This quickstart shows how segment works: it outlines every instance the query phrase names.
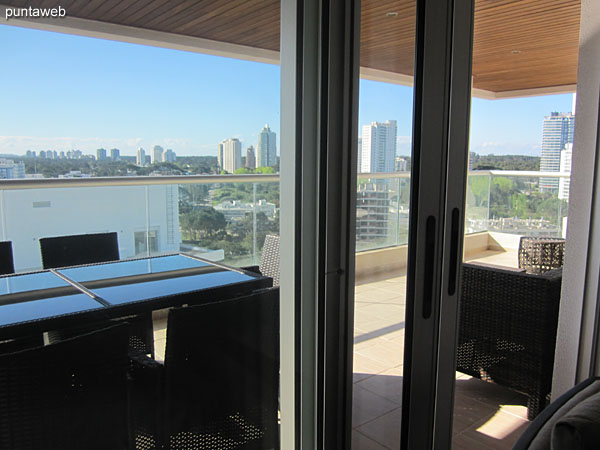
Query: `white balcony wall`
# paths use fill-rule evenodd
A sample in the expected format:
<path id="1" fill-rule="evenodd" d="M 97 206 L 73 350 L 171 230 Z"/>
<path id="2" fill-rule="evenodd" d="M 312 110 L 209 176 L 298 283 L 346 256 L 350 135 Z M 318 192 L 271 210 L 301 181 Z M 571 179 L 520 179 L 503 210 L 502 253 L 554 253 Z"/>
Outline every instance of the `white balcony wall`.
<path id="1" fill-rule="evenodd" d="M 135 232 L 155 231 L 157 238 L 156 253 L 178 251 L 181 240 L 178 213 L 178 190 L 176 185 L 157 185 L 153 186 L 82 187 L 68 188 L 10 190 L 0 193 L 1 233 L 2 240 L 12 241 L 15 271 L 37 270 L 42 267 L 39 243 L 40 238 L 66 235 L 111 232 L 118 232 L 120 258 L 136 257 Z"/>

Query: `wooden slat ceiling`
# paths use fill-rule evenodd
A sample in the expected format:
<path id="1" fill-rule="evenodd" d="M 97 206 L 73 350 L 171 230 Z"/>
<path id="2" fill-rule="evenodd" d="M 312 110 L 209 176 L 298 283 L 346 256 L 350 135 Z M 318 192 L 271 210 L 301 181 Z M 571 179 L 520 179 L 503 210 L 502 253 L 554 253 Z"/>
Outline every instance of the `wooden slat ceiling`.
<path id="1" fill-rule="evenodd" d="M 580 0 L 476 0 L 473 67 L 473 87 L 497 93 L 518 90 L 570 85 L 576 84 L 580 14 Z M 203 38 L 271 50 L 279 50 L 280 4 L 278 0 L 0 0 L 4 5 L 53 7 L 60 5 L 65 8 L 69 16 Z M 361 66 L 406 75 L 413 75 L 416 0 L 362 0 Z"/>

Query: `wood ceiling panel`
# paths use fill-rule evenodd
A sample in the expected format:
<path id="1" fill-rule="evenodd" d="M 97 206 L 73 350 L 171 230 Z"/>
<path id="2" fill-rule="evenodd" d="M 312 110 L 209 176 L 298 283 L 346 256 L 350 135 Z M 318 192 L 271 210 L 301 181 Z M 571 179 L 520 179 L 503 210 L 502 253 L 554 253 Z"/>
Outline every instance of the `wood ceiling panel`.
<path id="1" fill-rule="evenodd" d="M 576 84 L 579 35 L 580 0 L 476 0 L 475 15 L 473 70 L 474 88 L 497 92 Z M 70 16 L 184 35 L 273 50 L 279 50 L 280 19 L 280 0 L 0 0 L 4 4 L 16 6 L 39 6 L 50 7 L 62 5 Z M 362 0 L 360 66 L 408 75 L 413 75 L 416 0 Z"/>

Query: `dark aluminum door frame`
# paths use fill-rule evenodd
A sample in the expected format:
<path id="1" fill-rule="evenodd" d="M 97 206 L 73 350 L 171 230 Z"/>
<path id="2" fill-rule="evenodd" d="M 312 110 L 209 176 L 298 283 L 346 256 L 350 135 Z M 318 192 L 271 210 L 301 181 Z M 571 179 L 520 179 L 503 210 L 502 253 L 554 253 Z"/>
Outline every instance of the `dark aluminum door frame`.
<path id="1" fill-rule="evenodd" d="M 355 231 L 356 165 L 360 11 L 359 0 L 291 0 L 282 3 L 282 95 L 281 278 L 282 324 L 293 324 L 293 331 L 282 327 L 282 348 L 293 345 L 294 355 L 282 354 L 282 448 L 311 449 L 343 449 L 351 446 L 352 341 Z M 448 373 L 453 366 L 459 267 L 462 253 L 462 223 L 466 172 L 473 0 L 418 0 L 411 207 L 407 301 L 407 322 L 402 435 L 403 448 L 443 448 L 449 445 L 454 372 Z M 454 319 L 440 321 L 440 310 L 454 314 Z M 451 341 L 440 347 L 441 336 Z"/>
<path id="2" fill-rule="evenodd" d="M 417 26 L 413 139 L 413 165 L 411 177 L 411 194 L 407 283 L 407 298 L 402 430 L 402 449 L 450 448 L 451 438 L 454 385 L 456 334 L 466 182 L 471 76 L 473 0 L 417 0 Z"/>

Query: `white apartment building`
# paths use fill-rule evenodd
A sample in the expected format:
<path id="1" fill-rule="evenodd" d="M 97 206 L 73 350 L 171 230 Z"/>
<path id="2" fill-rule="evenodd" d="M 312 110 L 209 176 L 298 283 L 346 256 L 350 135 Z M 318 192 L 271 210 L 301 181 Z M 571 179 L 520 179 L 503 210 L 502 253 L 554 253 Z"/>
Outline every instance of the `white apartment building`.
<path id="1" fill-rule="evenodd" d="M 144 166 L 146 163 L 146 157 L 145 152 L 143 148 L 139 148 L 137 151 L 136 156 L 136 165 L 139 166 Z"/>
<path id="2" fill-rule="evenodd" d="M 178 185 L 155 185 L 147 187 L 149 202 L 146 201 L 146 186 L 133 187 L 121 186 L 38 189 L 25 189 L 5 192 L 4 201 L 0 206 L 0 229 L 3 241 L 12 241 L 15 270 L 20 271 L 40 269 L 42 264 L 39 243 L 40 238 L 57 236 L 111 232 L 118 232 L 119 251 L 121 259 L 144 255 L 148 252 L 148 242 L 151 254 L 179 251 L 180 243 Z"/>
<path id="3" fill-rule="evenodd" d="M 261 167 L 274 166 L 277 162 L 277 156 L 276 133 L 271 130 L 268 124 L 266 124 L 259 134 L 256 152 L 256 167 Z"/>
<path id="4" fill-rule="evenodd" d="M 238 139 L 234 138 L 230 138 L 222 142 L 223 153 L 222 158 L 223 164 L 222 169 L 229 173 L 234 173 L 238 168 L 242 167 L 241 156 L 241 143 Z"/>
<path id="5" fill-rule="evenodd" d="M 384 123 L 377 122 L 373 122 L 369 125 L 362 126 L 360 163 L 361 161 L 360 173 L 393 172 L 396 153 L 397 123 L 395 120 L 389 120 Z"/>
<path id="6" fill-rule="evenodd" d="M 161 146 L 157 145 L 155 145 L 152 150 L 151 157 L 151 163 L 154 164 L 158 163 L 163 162 L 163 154 L 164 150 Z"/>

